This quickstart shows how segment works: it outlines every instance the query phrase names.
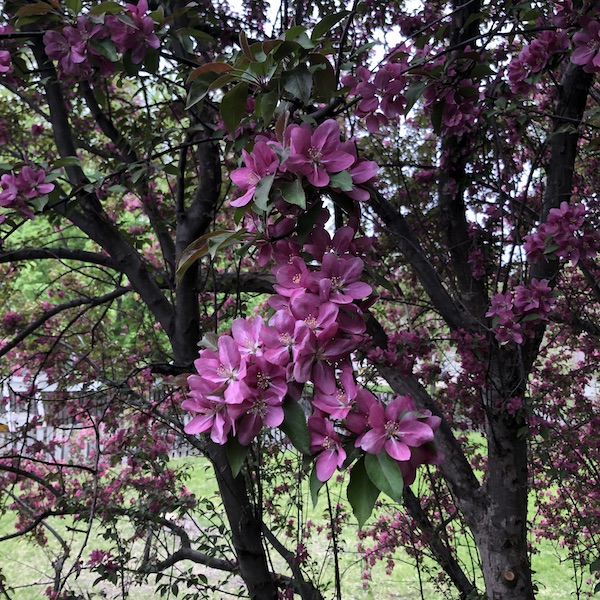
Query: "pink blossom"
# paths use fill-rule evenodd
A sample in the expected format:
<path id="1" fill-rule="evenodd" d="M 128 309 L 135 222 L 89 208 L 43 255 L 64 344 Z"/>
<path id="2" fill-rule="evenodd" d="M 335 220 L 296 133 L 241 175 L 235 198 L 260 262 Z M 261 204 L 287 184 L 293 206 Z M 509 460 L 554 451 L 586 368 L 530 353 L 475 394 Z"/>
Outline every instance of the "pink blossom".
<path id="1" fill-rule="evenodd" d="M 258 184 L 264 178 L 275 173 L 279 165 L 279 160 L 276 154 L 267 142 L 262 141 L 258 141 L 254 146 L 252 153 L 242 150 L 245 166 L 234 170 L 231 174 L 231 179 L 241 190 L 245 192 L 242 196 L 230 202 L 231 206 L 238 207 L 244 206 L 252 201 Z"/>
<path id="2" fill-rule="evenodd" d="M 318 390 L 315 393 L 312 402 L 313 405 L 326 414 L 335 419 L 345 419 L 349 413 L 353 403 L 358 393 L 359 388 L 354 379 L 352 365 L 347 362 L 343 364 L 340 379 L 342 390 L 339 386 L 333 394 L 325 394 Z"/>
<path id="3" fill-rule="evenodd" d="M 328 419 L 316 414 L 312 416 L 308 419 L 308 424 L 310 436 L 310 449 L 313 454 L 318 452 L 316 460 L 316 471 L 317 477 L 321 482 L 325 482 L 329 480 L 337 468 L 341 467 L 346 457 L 346 453 L 342 446 L 340 437 L 335 430 L 332 422 Z"/>
<path id="4" fill-rule="evenodd" d="M 571 62 L 578 65 L 582 66 L 584 71 L 591 73 L 600 71 L 600 22 L 583 16 L 580 21 L 584 29 L 575 33 L 573 37 L 573 41 L 575 48 L 571 57 Z"/>
<path id="5" fill-rule="evenodd" d="M 12 73 L 13 69 L 10 52 L 7 50 L 0 50 L 0 75 L 8 75 Z"/>
<path id="6" fill-rule="evenodd" d="M 126 4 L 128 19 L 123 19 L 118 16 L 108 15 L 105 20 L 106 24 L 110 31 L 111 38 L 119 52 L 131 51 L 131 59 L 134 64 L 140 64 L 146 56 L 148 48 L 156 49 L 160 46 L 160 42 L 154 31 L 154 23 L 151 17 L 147 16 L 148 8 L 147 0 L 139 0 L 138 5 Z"/>
<path id="7" fill-rule="evenodd" d="M 364 262 L 358 257 L 339 258 L 329 253 L 324 255 L 321 270 L 314 273 L 313 278 L 318 287 L 320 296 L 323 301 L 327 300 L 337 304 L 348 304 L 371 295 L 372 289 L 367 283 L 359 281 L 364 268 Z"/>
<path id="8" fill-rule="evenodd" d="M 433 440 L 434 432 L 431 426 L 422 420 L 419 413 L 414 412 L 414 403 L 408 396 L 399 396 L 385 407 L 380 403 L 373 404 L 369 413 L 369 425 L 371 429 L 357 438 L 355 445 L 372 454 L 378 454 L 383 449 L 394 459 L 400 461 L 408 461 L 411 457 L 411 446 L 416 447 Z M 426 417 L 431 417 L 429 413 Z"/>
<path id="9" fill-rule="evenodd" d="M 194 363 L 195 368 L 202 378 L 213 385 L 215 390 L 225 385 L 224 396 L 226 402 L 234 404 L 241 403 L 249 394 L 249 389 L 243 380 L 246 374 L 246 363 L 242 359 L 238 346 L 234 339 L 229 336 L 221 336 L 218 341 L 218 354 L 210 349 L 202 351 Z"/>
<path id="10" fill-rule="evenodd" d="M 286 133 L 290 141 L 290 156 L 284 164 L 289 172 L 303 174 L 314 187 L 324 187 L 328 185 L 330 180 L 329 175 L 340 172 L 350 167 L 355 161 L 354 157 L 342 149 L 341 145 L 339 124 L 333 120 L 327 120 L 316 128 L 312 134 L 309 126 L 290 125 Z"/>

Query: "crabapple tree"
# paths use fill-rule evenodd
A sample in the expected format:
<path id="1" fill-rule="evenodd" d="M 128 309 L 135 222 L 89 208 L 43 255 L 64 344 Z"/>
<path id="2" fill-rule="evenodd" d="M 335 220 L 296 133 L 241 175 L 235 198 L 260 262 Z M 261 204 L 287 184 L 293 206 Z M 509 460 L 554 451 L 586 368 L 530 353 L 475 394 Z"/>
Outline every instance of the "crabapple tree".
<path id="1" fill-rule="evenodd" d="M 590 593 L 598 566 L 598 402 L 595 383 L 598 361 L 598 112 L 595 78 L 600 68 L 600 13 L 593 2 L 547 1 L 515 4 L 470 2 L 310 2 L 282 3 L 268 20 L 264 2 L 248 0 L 238 9 L 223 3 L 158 0 L 124 4 L 110 0 L 13 0 L 4 6 L 0 28 L 0 216 L 3 313 L 2 372 L 14 406 L 27 418 L 3 438 L 0 468 L 6 508 L 18 512 L 15 536 L 30 534 L 42 545 L 53 535 L 60 547 L 46 591 L 49 598 L 76 598 L 77 575 L 91 570 L 125 597 L 131 585 L 155 575 L 159 592 L 177 594 L 184 583 L 202 598 L 218 586 L 190 565 L 241 577 L 249 598 L 324 598 L 326 587 L 309 565 L 310 521 L 286 520 L 277 494 L 293 492 L 298 515 L 304 516 L 300 489 L 305 483 L 315 503 L 339 474 L 353 515 L 351 522 L 342 504 L 329 508 L 336 597 L 340 597 L 339 536 L 357 522 L 366 585 L 377 560 L 393 569 L 395 553 L 403 546 L 419 565 L 436 564 L 431 576 L 461 599 L 532 600 L 537 594 L 530 561 L 538 539 L 552 540 L 569 551 L 576 594 Z M 184 473 L 168 463 L 168 455 L 181 440 L 197 449 L 213 466 L 227 523 L 218 523 L 219 537 L 185 527 L 194 516 L 213 509 L 183 486 Z M 56 515 L 103 526 L 112 547 L 74 550 L 50 523 Z M 55 459 L 61 439 L 30 443 L 43 423 L 69 432 L 69 462 Z M 54 387 L 45 413 L 33 414 L 42 380 Z M 457 549 L 466 539 L 473 548 L 469 564 Z"/>

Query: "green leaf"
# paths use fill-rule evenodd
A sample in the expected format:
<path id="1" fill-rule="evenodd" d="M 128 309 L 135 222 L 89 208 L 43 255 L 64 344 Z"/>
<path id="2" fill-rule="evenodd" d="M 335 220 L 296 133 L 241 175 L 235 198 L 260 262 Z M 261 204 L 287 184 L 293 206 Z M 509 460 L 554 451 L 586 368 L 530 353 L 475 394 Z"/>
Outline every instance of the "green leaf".
<path id="1" fill-rule="evenodd" d="M 14 15 L 15 18 L 19 19 L 23 17 L 27 17 L 37 15 L 43 15 L 47 14 L 53 10 L 52 6 L 45 2 L 41 1 L 34 4 L 27 4 L 23 6 L 16 11 Z"/>
<path id="2" fill-rule="evenodd" d="M 283 184 L 280 189 L 282 196 L 287 203 L 301 207 L 303 210 L 306 209 L 306 197 L 304 189 L 300 180 L 296 178 L 294 181 Z"/>
<path id="3" fill-rule="evenodd" d="M 419 81 L 421 82 L 416 82 L 410 85 L 407 90 L 405 95 L 407 102 L 405 109 L 405 114 L 407 114 L 421 96 L 424 91 L 428 86 L 430 82 L 424 81 Z"/>
<path id="4" fill-rule="evenodd" d="M 216 231 L 208 233 L 198 238 L 184 249 L 177 261 L 176 271 L 178 281 L 194 262 L 198 260 L 209 252 L 208 240 L 212 237 L 228 233 L 232 233 L 226 230 L 216 230 Z"/>
<path id="5" fill-rule="evenodd" d="M 399 467 L 396 461 L 388 455 L 386 451 L 382 450 L 378 455 L 368 454 L 365 455 L 365 464 L 366 472 L 370 480 L 376 487 L 398 503 L 402 503 L 403 481 L 402 475 Z"/>
<path id="6" fill-rule="evenodd" d="M 59 159 L 53 164 L 53 168 L 58 168 L 72 166 L 82 166 L 79 158 L 75 156 L 70 156 Z"/>
<path id="7" fill-rule="evenodd" d="M 277 89 L 260 95 L 259 95 L 256 101 L 255 112 L 257 116 L 261 117 L 263 121 L 266 125 L 270 124 L 272 120 L 279 101 L 279 93 Z"/>
<path id="8" fill-rule="evenodd" d="M 316 466 L 314 466 L 312 470 L 309 483 L 312 502 L 313 504 L 313 508 L 317 506 L 318 501 L 318 497 L 320 490 L 325 484 L 318 479 L 316 471 Z"/>
<path id="9" fill-rule="evenodd" d="M 220 107 L 221 116 L 228 131 L 234 136 L 236 129 L 240 123 L 243 117 L 247 114 L 246 109 L 246 103 L 248 95 L 248 86 L 244 81 L 235 86 L 223 96 Z"/>
<path id="10" fill-rule="evenodd" d="M 315 41 L 319 40 L 323 37 L 330 34 L 331 29 L 351 13 L 350 11 L 344 10 L 339 13 L 327 15 L 320 22 L 315 25 L 312 32 L 311 39 Z"/>
<path id="11" fill-rule="evenodd" d="M 431 118 L 433 129 L 436 134 L 439 134 L 441 130 L 441 125 L 444 107 L 445 104 L 444 101 L 437 101 L 434 105 L 431 116 Z"/>
<path id="12" fill-rule="evenodd" d="M 153 74 L 158 71 L 159 63 L 159 51 L 150 48 L 147 52 L 146 56 L 143 62 L 145 68 L 148 72 Z"/>
<path id="13" fill-rule="evenodd" d="M 180 170 L 179 168 L 176 164 L 172 163 L 163 166 L 163 170 L 165 173 L 170 174 L 175 176 L 179 176 L 180 174 Z"/>
<path id="14" fill-rule="evenodd" d="M 342 190 L 343 191 L 350 191 L 354 188 L 351 175 L 346 171 L 342 171 L 342 172 L 330 175 L 330 187 Z"/>
<path id="15" fill-rule="evenodd" d="M 302 246 L 312 231 L 315 224 L 321 213 L 322 205 L 317 202 L 307 211 L 300 214 L 295 232 Z"/>
<path id="16" fill-rule="evenodd" d="M 348 500 L 353 510 L 354 515 L 358 522 L 359 528 L 363 526 L 370 516 L 380 492 L 379 488 L 375 486 L 368 476 L 365 466 L 365 459 L 361 458 L 354 465 L 350 473 L 350 479 L 347 488 L 347 494 Z"/>
<path id="17" fill-rule="evenodd" d="M 284 420 L 280 427 L 290 440 L 296 449 L 305 454 L 310 454 L 310 438 L 307 423 L 306 416 L 303 409 L 297 401 L 293 400 L 290 396 L 286 396 L 283 404 L 284 416 Z"/>
<path id="18" fill-rule="evenodd" d="M 254 197 L 254 201 L 256 208 L 262 211 L 267 212 L 269 205 L 269 194 L 274 180 L 275 174 L 270 175 L 260 180 L 256 187 Z"/>
<path id="19" fill-rule="evenodd" d="M 205 32 L 196 29 L 190 28 L 183 28 L 176 31 L 177 36 L 188 36 L 202 41 L 215 42 L 214 37 Z"/>
<path id="20" fill-rule="evenodd" d="M 134 63 L 132 60 L 131 52 L 127 51 L 123 56 L 122 60 L 124 69 L 127 75 L 132 76 L 136 76 L 139 72 L 140 68 L 140 64 Z"/>
<path id="21" fill-rule="evenodd" d="M 77 15 L 81 12 L 82 6 L 82 0 L 66 0 L 65 3 L 66 6 L 72 14 Z"/>
<path id="22" fill-rule="evenodd" d="M 100 54 L 112 62 L 118 62 L 118 57 L 114 43 L 109 39 L 107 38 L 102 40 L 91 40 L 91 46 Z"/>
<path id="23" fill-rule="evenodd" d="M 206 96 L 209 91 L 210 87 L 217 75 L 212 76 L 214 77 L 203 77 L 194 80 L 190 87 L 186 102 L 186 110 L 188 110 L 201 101 Z"/>
<path id="24" fill-rule="evenodd" d="M 38 196 L 34 198 L 30 201 L 31 204 L 37 212 L 42 212 L 42 211 L 48 203 L 49 199 L 48 194 L 43 194 L 45 195 Z"/>
<path id="25" fill-rule="evenodd" d="M 89 14 L 96 15 L 107 14 L 116 14 L 124 11 L 124 6 L 115 1 L 109 0 L 98 5 L 90 9 Z"/>
<path id="26" fill-rule="evenodd" d="M 313 78 L 305 64 L 302 64 L 290 71 L 284 71 L 282 78 L 283 86 L 286 91 L 306 105 L 309 103 L 310 99 Z"/>
<path id="27" fill-rule="evenodd" d="M 250 446 L 243 446 L 234 436 L 227 439 L 226 447 L 226 451 L 231 469 L 234 477 L 237 477 L 240 472 L 246 458 Z"/>
<path id="28" fill-rule="evenodd" d="M 326 102 L 330 100 L 336 90 L 337 82 L 334 70 L 331 64 L 327 58 L 321 54 L 311 53 L 308 58 L 312 66 L 311 70 L 313 79 L 314 91 L 317 99 Z"/>

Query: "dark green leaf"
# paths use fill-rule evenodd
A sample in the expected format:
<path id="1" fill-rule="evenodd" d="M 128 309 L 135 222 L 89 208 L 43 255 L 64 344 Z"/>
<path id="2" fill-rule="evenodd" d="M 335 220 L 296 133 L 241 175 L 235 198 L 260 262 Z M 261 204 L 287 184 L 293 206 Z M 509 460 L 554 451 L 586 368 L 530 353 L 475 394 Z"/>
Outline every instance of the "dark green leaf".
<path id="1" fill-rule="evenodd" d="M 41 212 L 45 207 L 48 203 L 49 200 L 48 195 L 44 194 L 45 195 L 38 196 L 29 201 L 37 212 Z"/>
<path id="2" fill-rule="evenodd" d="M 313 509 L 317 505 L 318 501 L 318 497 L 320 490 L 325 484 L 318 479 L 316 471 L 316 466 L 314 466 L 311 473 L 310 480 L 309 485 L 310 483 L 310 489 L 311 497 L 313 505 Z"/>
<path id="3" fill-rule="evenodd" d="M 27 17 L 37 15 L 43 15 L 47 14 L 53 10 L 52 6 L 45 2 L 41 1 L 34 4 L 27 4 L 18 9 L 14 14 L 15 18 L 19 19 L 23 17 Z"/>
<path id="4" fill-rule="evenodd" d="M 305 64 L 302 64 L 290 71 L 285 71 L 282 75 L 282 80 L 284 89 L 298 99 L 305 105 L 309 104 L 313 78 Z"/>
<path id="5" fill-rule="evenodd" d="M 154 49 L 149 49 L 147 53 L 143 63 L 146 70 L 150 73 L 155 73 L 158 71 L 159 61 L 159 52 Z"/>
<path id="6" fill-rule="evenodd" d="M 100 54 L 112 62 L 118 62 L 118 56 L 114 44 L 110 39 L 107 38 L 102 40 L 91 40 L 91 46 Z"/>
<path id="7" fill-rule="evenodd" d="M 424 91 L 428 86 L 430 82 L 424 81 L 414 83 L 409 86 L 405 94 L 407 102 L 405 109 L 405 114 L 407 114 L 421 96 Z"/>
<path id="8" fill-rule="evenodd" d="M 59 159 L 54 163 L 53 168 L 57 168 L 71 166 L 81 166 L 81 162 L 79 158 L 74 156 L 70 156 Z"/>
<path id="9" fill-rule="evenodd" d="M 342 171 L 342 172 L 330 175 L 330 183 L 329 185 L 333 188 L 339 189 L 343 191 L 350 191 L 354 188 L 351 175 L 346 171 Z"/>
<path id="10" fill-rule="evenodd" d="M 230 466 L 234 477 L 236 477 L 240 472 L 246 458 L 250 446 L 242 446 L 237 439 L 231 436 L 227 441 L 226 446 L 226 450 Z"/>
<path id="11" fill-rule="evenodd" d="M 364 458 L 360 458 L 354 465 L 350 473 L 350 479 L 347 488 L 347 496 L 354 514 L 357 519 L 359 527 L 363 526 L 370 516 L 380 491 L 373 483 L 370 479 L 366 471 Z"/>
<path id="12" fill-rule="evenodd" d="M 215 236 L 226 234 L 230 234 L 231 232 L 224 230 L 216 230 L 200 237 L 186 247 L 179 257 L 176 267 L 176 274 L 178 279 L 180 279 L 193 263 L 209 252 L 208 239 Z"/>
<path id="13" fill-rule="evenodd" d="M 235 86 L 223 96 L 220 107 L 221 116 L 228 131 L 234 136 L 235 131 L 242 119 L 247 114 L 246 109 L 246 103 L 248 95 L 248 86 L 244 81 Z"/>
<path id="14" fill-rule="evenodd" d="M 431 118 L 433 129 L 436 134 L 439 134 L 441 130 L 441 125 L 444 107 L 444 101 L 439 101 L 434 104 L 431 116 Z"/>
<path id="15" fill-rule="evenodd" d="M 279 93 L 277 89 L 260 95 L 259 95 L 256 101 L 255 111 L 256 115 L 260 117 L 266 125 L 270 124 L 273 118 L 273 116 L 279 100 Z"/>
<path id="16" fill-rule="evenodd" d="M 382 450 L 378 455 L 368 454 L 365 455 L 365 467 L 369 478 L 376 487 L 398 503 L 402 503 L 403 483 L 403 478 L 399 467 L 396 461 L 388 455 L 386 451 Z"/>
<path id="17" fill-rule="evenodd" d="M 189 28 L 183 28 L 176 31 L 177 35 L 181 36 L 185 35 L 186 36 L 192 37 L 198 40 L 211 42 L 215 42 L 214 37 L 204 32 L 197 29 Z"/>
<path id="18" fill-rule="evenodd" d="M 127 75 L 132 76 L 132 77 L 137 75 L 140 69 L 140 64 L 132 62 L 131 52 L 127 51 L 123 56 L 123 66 L 125 71 Z"/>
<path id="19" fill-rule="evenodd" d="M 298 223 L 295 231 L 296 235 L 299 239 L 299 242 L 303 245 L 309 235 L 313 229 L 314 225 L 321 213 L 322 205 L 319 203 L 315 203 L 309 211 L 301 213 L 298 219 Z"/>
<path id="20" fill-rule="evenodd" d="M 328 102 L 336 91 L 337 83 L 334 70 L 331 64 L 327 58 L 321 54 L 311 53 L 308 57 L 312 66 L 311 70 L 312 74 L 315 94 L 318 100 Z"/>
<path id="21" fill-rule="evenodd" d="M 294 400 L 287 395 L 283 404 L 284 415 L 284 420 L 280 427 L 290 440 L 296 449 L 305 454 L 310 454 L 310 438 L 307 423 L 306 416 L 302 407 Z"/>
<path id="22" fill-rule="evenodd" d="M 90 9 L 89 14 L 96 15 L 107 14 L 114 14 L 118 13 L 123 12 L 124 6 L 115 1 L 109 0 L 98 5 Z"/>
<path id="23" fill-rule="evenodd" d="M 320 40 L 322 37 L 330 34 L 332 28 L 350 14 L 350 12 L 345 10 L 339 13 L 327 15 L 320 22 L 315 25 L 312 32 L 311 38 L 314 42 Z"/>
<path id="24" fill-rule="evenodd" d="M 306 196 L 302 185 L 300 179 L 295 179 L 294 181 L 283 184 L 280 189 L 282 196 L 289 204 L 296 205 L 304 209 L 306 208 Z"/>
<path id="25" fill-rule="evenodd" d="M 179 168 L 176 164 L 172 163 L 171 164 L 165 165 L 163 166 L 163 170 L 165 173 L 177 176 L 181 175 L 180 174 L 180 170 Z"/>
<path id="26" fill-rule="evenodd" d="M 269 206 L 269 193 L 271 189 L 274 179 L 275 175 L 273 174 L 260 180 L 256 187 L 254 197 L 254 201 L 255 205 L 258 210 L 266 212 Z"/>

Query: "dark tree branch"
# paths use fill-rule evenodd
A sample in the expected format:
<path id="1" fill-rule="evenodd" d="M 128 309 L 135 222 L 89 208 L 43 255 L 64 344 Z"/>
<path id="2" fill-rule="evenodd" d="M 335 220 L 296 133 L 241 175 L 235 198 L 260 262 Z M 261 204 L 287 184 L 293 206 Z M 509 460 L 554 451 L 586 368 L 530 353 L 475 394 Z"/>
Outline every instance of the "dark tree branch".
<path id="1" fill-rule="evenodd" d="M 16 262 L 20 261 L 46 259 L 73 260 L 103 266 L 111 269 L 118 270 L 117 264 L 110 256 L 87 251 L 67 248 L 52 247 L 46 248 L 24 248 L 0 252 L 0 263 Z"/>
<path id="2" fill-rule="evenodd" d="M 404 498 L 405 506 L 411 516 L 421 531 L 426 536 L 426 540 L 427 545 L 433 554 L 437 563 L 441 566 L 451 579 L 460 594 L 460 598 L 465 600 L 473 596 L 476 591 L 476 587 L 468 578 L 448 547 L 440 537 L 439 532 L 430 521 L 419 501 L 410 488 L 405 488 L 404 493 Z"/>
<path id="3" fill-rule="evenodd" d="M 471 527 L 476 526 L 480 520 L 485 509 L 484 496 L 479 482 L 465 456 L 460 444 L 456 439 L 450 426 L 437 403 L 420 383 L 412 376 L 406 377 L 401 375 L 397 369 L 380 364 L 377 368 L 379 373 L 396 393 L 411 396 L 419 408 L 428 410 L 441 419 L 441 424 L 436 434 L 436 446 L 444 453 L 444 460 L 439 467 L 448 485 L 456 504 L 464 515 Z M 387 348 L 387 337 L 381 325 L 374 317 L 370 316 L 367 325 L 367 331 L 373 338 L 374 344 L 382 348 Z"/>
<path id="4" fill-rule="evenodd" d="M 127 275 L 133 286 L 169 336 L 173 335 L 173 309 L 159 287 L 150 275 L 141 257 L 113 225 L 103 209 L 95 193 L 89 191 L 89 183 L 80 165 L 65 166 L 69 180 L 74 187 L 74 194 L 77 198 L 80 210 L 67 208 L 66 203 L 59 204 L 53 208 L 68 219 L 112 256 L 120 271 Z M 46 77 L 44 86 L 54 133 L 55 144 L 61 157 L 76 156 L 76 149 L 63 96 L 54 66 L 47 56 L 42 39 L 36 39 L 32 44 L 32 49 L 41 71 Z"/>
<path id="5" fill-rule="evenodd" d="M 120 287 L 102 296 L 91 298 L 78 298 L 58 305 L 47 311 L 30 324 L 2 348 L 0 348 L 0 357 L 4 356 L 51 318 L 64 311 L 78 306 L 87 305 L 91 308 L 111 301 L 133 290 L 131 286 L 125 287 Z"/>
<path id="6" fill-rule="evenodd" d="M 385 227 L 393 236 L 406 260 L 412 268 L 423 286 L 424 290 L 431 300 L 436 309 L 452 330 L 463 328 L 467 330 L 477 329 L 480 325 L 467 312 L 461 310 L 445 288 L 437 272 L 417 239 L 412 232 L 408 224 L 397 208 L 390 203 L 381 193 L 375 191 L 371 204 Z"/>

